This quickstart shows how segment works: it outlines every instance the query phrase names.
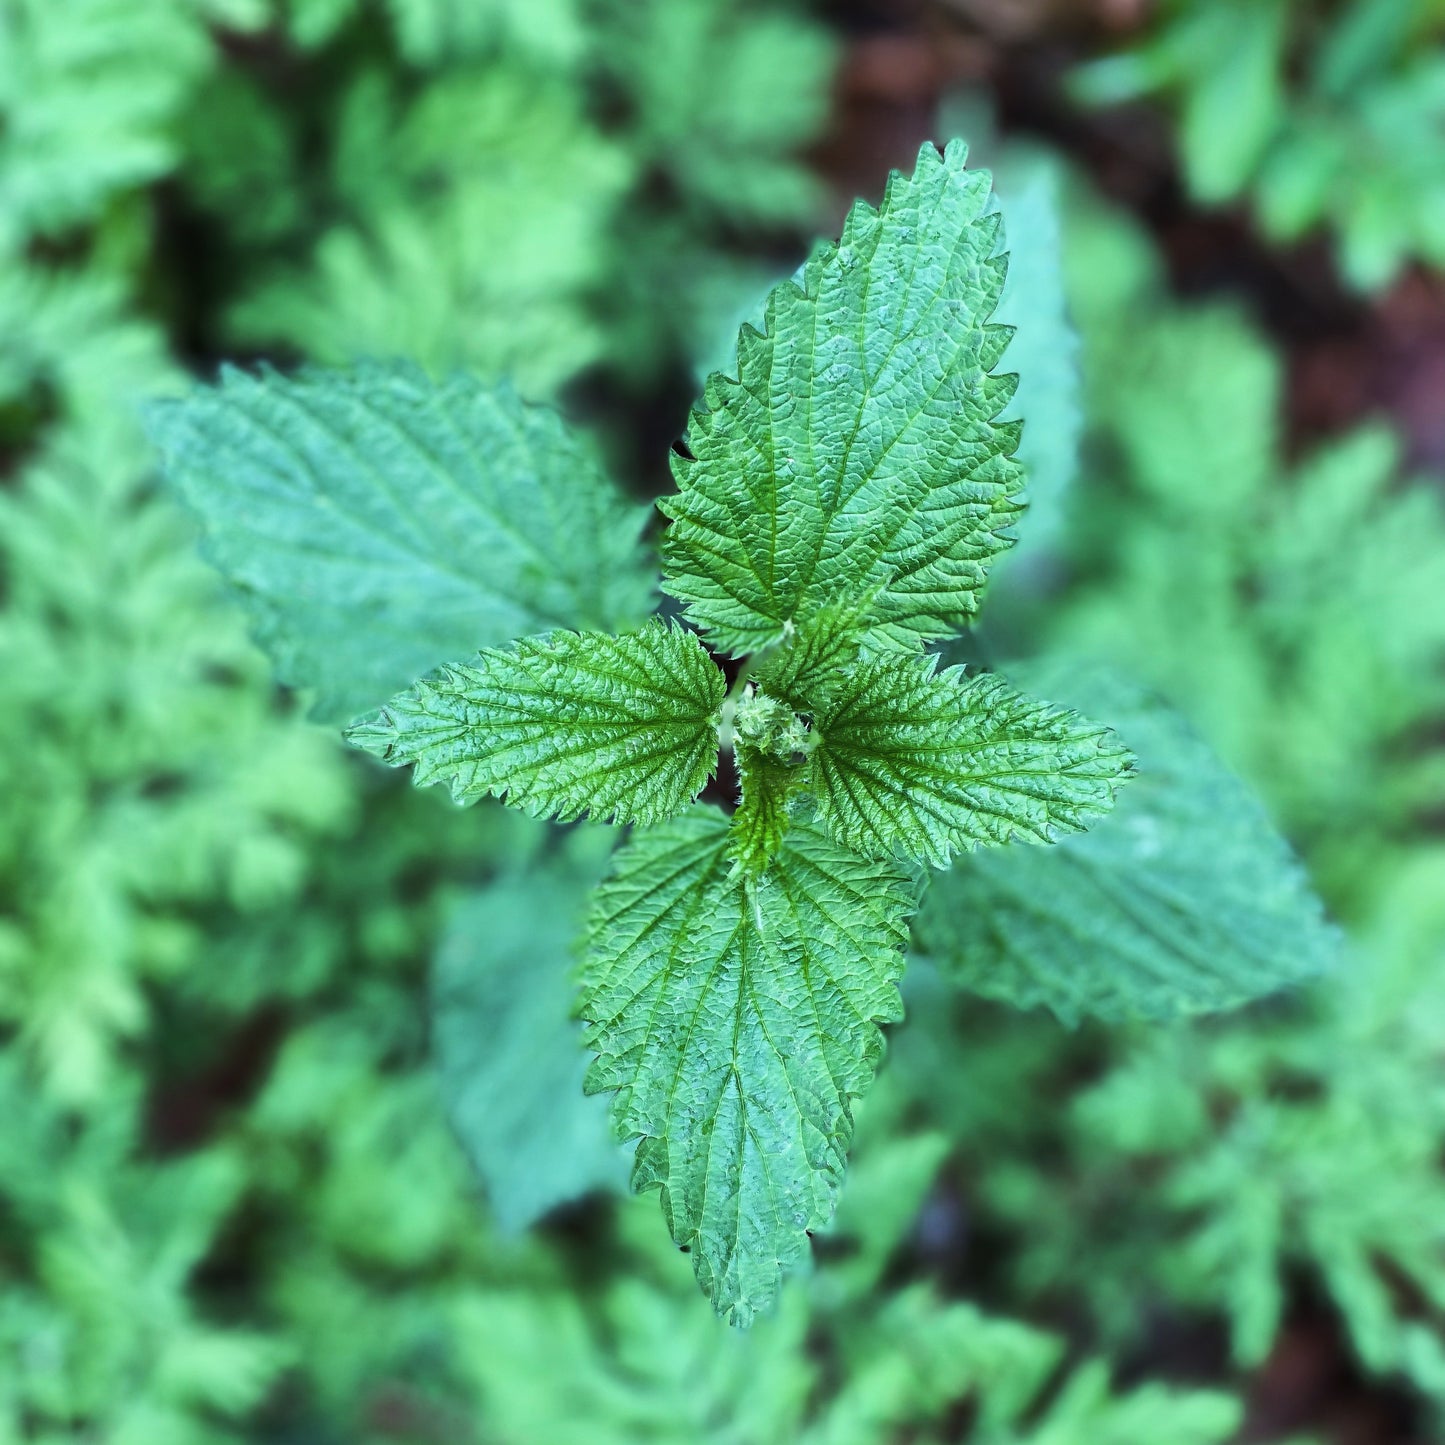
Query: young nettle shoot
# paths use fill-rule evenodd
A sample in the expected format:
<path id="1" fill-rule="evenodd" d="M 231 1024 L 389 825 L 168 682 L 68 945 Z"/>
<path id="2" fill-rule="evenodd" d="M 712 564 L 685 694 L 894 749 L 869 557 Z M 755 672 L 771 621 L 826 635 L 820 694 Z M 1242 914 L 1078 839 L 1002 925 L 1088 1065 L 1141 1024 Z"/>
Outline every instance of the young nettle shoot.
<path id="1" fill-rule="evenodd" d="M 884 1052 L 880 1024 L 897 1021 L 908 925 L 931 869 L 958 871 L 973 849 L 1053 843 L 1107 813 L 1132 770 L 1132 753 L 1108 727 L 988 675 L 940 665 L 928 648 L 970 624 L 1021 510 L 1020 423 L 1002 419 L 1017 382 L 1001 368 L 1011 331 L 993 322 L 1007 266 L 988 174 L 969 170 L 959 142 L 923 149 L 912 176 L 894 174 L 880 209 L 857 203 L 840 238 L 770 294 L 761 326 L 743 328 L 732 373 L 712 375 L 673 462 L 678 491 L 663 500 L 662 588 L 683 606 L 679 621 L 646 618 L 652 587 L 636 511 L 618 499 L 590 450 L 551 413 L 461 374 L 437 384 L 406 365 L 253 377 L 238 372 L 153 417 L 175 481 L 206 524 L 208 550 L 246 600 L 285 680 L 316 689 L 325 715 L 346 719 L 351 742 L 468 802 L 490 795 L 538 816 L 632 825 L 591 905 L 579 1003 L 594 1092 L 610 1092 L 616 1136 L 634 1144 L 633 1187 L 659 1189 L 668 1227 L 718 1311 L 741 1325 L 769 1305 L 835 1207 L 859 1099 Z M 1067 921 L 1013 911 L 1021 953 L 1004 959 L 1030 1000 L 1107 1012 L 1159 1013 L 1220 1005 L 1278 985 L 1281 971 L 1232 954 L 1228 921 L 1215 920 L 1224 990 L 1191 935 L 1194 882 L 1209 913 L 1208 868 L 1149 874 L 1176 928 L 1110 926 L 1129 909 L 1130 835 L 1076 864 L 1102 917 Z M 697 800 L 730 750 L 740 793 L 721 807 Z M 1304 895 L 1286 857 L 1266 891 L 1276 915 Z M 1276 839 L 1253 813 L 1238 826 L 1264 837 L 1271 867 Z"/>

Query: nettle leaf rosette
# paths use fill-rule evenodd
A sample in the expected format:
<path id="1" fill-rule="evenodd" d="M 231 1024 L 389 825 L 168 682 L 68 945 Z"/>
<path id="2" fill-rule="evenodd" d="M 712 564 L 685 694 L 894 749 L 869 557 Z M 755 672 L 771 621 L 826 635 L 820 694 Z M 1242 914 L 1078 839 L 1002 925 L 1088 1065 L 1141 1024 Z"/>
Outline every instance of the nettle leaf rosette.
<path id="1" fill-rule="evenodd" d="M 467 804 L 489 796 L 540 817 L 633 826 L 591 902 L 577 1009 L 591 1061 L 586 1089 L 607 1094 L 616 1138 L 632 1145 L 632 1186 L 659 1190 L 667 1225 L 718 1312 L 743 1325 L 768 1306 L 836 1207 L 858 1099 L 869 1087 L 884 1047 L 880 1026 L 902 1017 L 898 981 L 926 871 L 995 845 L 1050 845 L 1108 812 L 1134 761 L 1110 728 L 988 676 L 942 667 L 924 649 L 969 623 L 1021 509 L 1020 422 L 1000 420 L 1017 382 L 998 371 L 1011 331 L 992 322 L 1007 270 L 990 182 L 957 144 L 924 148 L 912 176 L 893 175 L 880 209 L 856 204 L 841 236 L 769 296 L 761 327 L 742 329 L 734 375 L 713 374 L 674 462 L 678 493 L 664 500 L 663 587 L 683 604 L 682 624 L 643 619 L 649 582 L 637 543 L 639 520 L 556 417 L 462 376 L 435 384 L 408 367 L 241 377 L 158 411 L 153 422 L 178 487 L 201 517 L 209 553 L 229 576 L 291 683 L 315 688 L 332 716 L 374 709 L 347 729 L 350 741 Z M 1048 938 L 1009 953 L 949 910 L 960 899 L 983 920 L 1022 916 L 978 895 L 1015 886 L 1008 871 L 977 869 L 942 898 L 929 929 L 950 974 L 969 987 L 1053 1002 L 1043 970 L 1072 969 L 1069 1005 L 1125 1014 L 1148 965 L 1115 951 L 1033 963 Z M 1185 1004 L 1238 999 L 1301 973 L 1271 969 L 1258 948 L 1229 953 L 1227 986 L 1209 986 L 1210 957 L 1194 948 Z M 719 808 L 697 802 L 726 749 L 735 761 L 741 795 Z M 471 997 L 464 968 L 486 964 L 476 943 L 448 952 L 448 990 Z M 525 1000 L 526 970 L 510 969 L 505 992 L 519 1016 L 546 1010 Z M 594 1173 L 545 1163 L 549 1198 Z M 1254 915 L 1256 940 L 1278 941 L 1293 914 Z M 496 1156 L 469 1092 L 467 1106 L 481 1155 Z M 434 670 L 387 701 L 383 680 Z M 1116 906 L 1128 880 L 1081 895 Z M 449 1031 L 448 1070 L 471 1079 Z M 718 657 L 741 658 L 730 686 Z"/>

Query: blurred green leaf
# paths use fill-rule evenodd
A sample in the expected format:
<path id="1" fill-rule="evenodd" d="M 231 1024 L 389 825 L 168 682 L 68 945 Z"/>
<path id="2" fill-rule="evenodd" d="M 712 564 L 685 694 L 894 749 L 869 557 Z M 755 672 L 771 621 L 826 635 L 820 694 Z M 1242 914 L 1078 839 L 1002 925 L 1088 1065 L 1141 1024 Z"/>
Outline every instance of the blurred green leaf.
<path id="1" fill-rule="evenodd" d="M 1031 156 L 1008 163 L 995 180 L 1005 218 L 1009 245 L 1008 275 L 994 320 L 1015 330 L 1002 364 L 1019 375 L 1018 390 L 1002 419 L 1025 421 L 1017 456 L 1025 472 L 1027 513 L 1019 529 L 1019 548 L 999 560 L 1001 568 L 1017 567 L 1019 558 L 1056 545 L 1063 525 L 1063 500 L 1077 468 L 1083 420 L 1077 337 L 1070 322 L 1064 285 L 1059 207 L 1060 173 L 1049 161 Z"/>
<path id="2" fill-rule="evenodd" d="M 638 538 L 642 517 L 620 499 L 590 450 L 566 431 L 556 414 L 524 404 L 508 389 L 490 389 L 460 374 L 437 385 L 409 365 L 302 374 L 294 379 L 226 370 L 220 385 L 150 410 L 151 432 L 166 454 L 171 482 L 203 521 L 209 557 L 236 588 L 283 681 L 318 691 L 318 712 L 332 720 L 353 717 L 441 663 L 484 645 L 557 626 L 625 626 L 646 612 L 651 588 Z"/>
<path id="3" fill-rule="evenodd" d="M 181 146 L 172 124 L 187 96 L 209 70 L 211 55 L 206 35 L 190 5 L 169 0 L 7 0 L 0 18 L 0 255 L 5 255 L 30 231 L 48 234 L 93 221 L 116 192 L 155 180 L 177 163 Z"/>
<path id="4" fill-rule="evenodd" d="M 1026 686 L 1115 720 L 1138 754 L 1138 777 L 1124 790 L 1113 816 L 1051 847 L 990 849 L 960 859 L 933 883 L 915 927 L 915 937 L 949 977 L 972 990 L 1025 1007 L 1045 1005 L 1070 1024 L 1082 1015 L 1159 1017 L 1223 1008 L 1315 976 L 1335 962 L 1338 943 L 1301 868 L 1250 793 L 1229 775 L 1176 714 L 1123 683 L 1057 666 L 1021 670 Z"/>
<path id="5" fill-rule="evenodd" d="M 584 1067 L 580 1027 L 572 1021 L 572 952 L 583 922 L 588 895 L 600 872 L 600 858 L 575 859 L 576 850 L 533 862 L 525 873 L 505 876 L 458 906 L 437 952 L 432 985 L 432 1028 L 443 1094 L 452 1125 L 483 1182 L 493 1212 L 506 1230 L 522 1230 L 555 1208 L 596 1190 L 621 1191 L 627 1180 L 626 1154 L 613 1142 L 603 1100 L 583 1093 Z"/>

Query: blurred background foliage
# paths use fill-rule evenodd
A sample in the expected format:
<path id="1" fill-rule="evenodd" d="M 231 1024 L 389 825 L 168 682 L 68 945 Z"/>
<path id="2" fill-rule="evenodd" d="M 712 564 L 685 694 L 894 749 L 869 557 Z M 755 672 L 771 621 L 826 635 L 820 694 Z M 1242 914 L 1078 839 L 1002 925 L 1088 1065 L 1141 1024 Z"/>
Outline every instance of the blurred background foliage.
<path id="1" fill-rule="evenodd" d="M 1445 129 L 1445 8 L 1436 0 L 798 0 L 0 0 L 0 1443 L 330 1445 L 675 1441 L 1087 1445 L 1245 1441 L 1426 1442 L 1445 1431 L 1445 380 Z M 1287 828 L 1352 940 L 1347 966 L 1308 992 L 1191 1026 L 1077 1030 L 953 997 L 920 958 L 880 1084 L 865 1102 L 841 1216 L 777 1315 L 744 1336 L 721 1328 L 666 1245 L 653 1205 L 624 1202 L 567 1023 L 570 921 L 608 843 L 481 807 L 464 813 L 346 755 L 269 676 L 139 441 L 136 406 L 227 357 L 331 361 L 396 354 L 515 379 L 593 426 L 630 491 L 654 494 L 700 371 L 726 362 L 735 326 L 858 194 L 944 132 L 967 134 L 997 170 L 1017 260 L 1009 297 L 1035 507 L 973 647 L 1000 658 L 1062 645 L 1119 664 L 1178 703 Z"/>

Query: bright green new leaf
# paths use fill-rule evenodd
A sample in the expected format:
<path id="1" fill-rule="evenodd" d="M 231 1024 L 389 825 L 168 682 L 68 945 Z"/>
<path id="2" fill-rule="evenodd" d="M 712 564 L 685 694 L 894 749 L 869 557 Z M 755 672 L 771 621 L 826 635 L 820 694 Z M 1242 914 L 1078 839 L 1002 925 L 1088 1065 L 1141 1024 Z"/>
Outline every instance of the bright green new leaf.
<path id="1" fill-rule="evenodd" d="M 609 629 L 636 623 L 647 614 L 652 581 L 637 539 L 643 517 L 617 495 L 593 453 L 550 411 L 525 404 L 507 387 L 490 388 L 460 373 L 437 384 L 409 365 L 368 365 L 345 371 L 305 372 L 294 378 L 225 370 L 220 384 L 150 410 L 150 430 L 168 456 L 170 477 L 205 525 L 208 556 L 238 589 L 284 682 L 319 689 L 318 713 L 339 721 L 354 717 L 449 659 L 548 628 L 592 626 Z"/>
<path id="2" fill-rule="evenodd" d="M 806 712 L 812 705 L 812 700 L 824 693 L 855 664 L 860 654 L 859 633 L 865 624 L 858 608 L 835 607 L 826 609 L 803 627 L 788 629 L 782 641 L 759 658 L 756 673 L 759 687 L 768 695 Z"/>
<path id="3" fill-rule="evenodd" d="M 953 853 L 1017 838 L 1050 843 L 1057 834 L 1078 831 L 1112 806 L 1115 792 L 1130 770 L 1132 757 L 1107 728 L 1068 711 L 1020 694 L 995 675 L 968 678 L 958 666 L 936 673 L 934 658 L 882 657 L 862 660 L 826 699 L 816 715 L 811 769 L 820 822 L 844 845 L 874 857 L 899 852 L 945 868 Z"/>
<path id="4" fill-rule="evenodd" d="M 915 940 L 957 983 L 1022 1007 L 1044 1005 L 1070 1024 L 1082 1015 L 1162 1017 L 1227 1008 L 1321 973 L 1333 960 L 1338 942 L 1302 869 L 1249 790 L 1229 773 L 1176 713 L 1115 678 L 1040 668 L 1039 686 L 1118 720 L 1139 754 L 1139 774 L 1111 817 L 1084 835 L 1045 849 L 983 850 L 936 878 L 915 927 Z"/>
<path id="5" fill-rule="evenodd" d="M 598 1057 L 587 1077 L 590 1090 L 618 1090 L 612 1113 L 618 1137 L 638 1139 L 632 1183 L 639 1190 L 657 1186 L 674 1240 L 692 1253 L 697 1278 L 719 1312 L 744 1325 L 775 1298 L 782 1273 L 806 1258 L 807 1233 L 830 1218 L 852 1131 L 852 1101 L 867 1089 L 884 1045 L 877 1023 L 901 1017 L 897 985 L 914 891 L 911 876 L 896 864 L 868 862 L 839 849 L 810 827 L 797 823 L 761 878 L 733 869 L 727 820 L 699 810 L 633 841 L 596 897 L 580 1012 Z"/>
<path id="6" fill-rule="evenodd" d="M 638 632 L 625 634 L 555 632 L 482 653 L 478 665 L 451 664 L 391 700 L 382 710 L 348 729 L 347 739 L 395 766 L 415 765 L 414 782 L 419 786 L 445 781 L 459 804 L 492 794 L 533 814 L 569 821 L 585 814 L 622 823 L 656 823 L 676 814 L 699 793 L 716 765 L 718 712 L 726 691 L 725 677 L 692 633 L 652 621 Z"/>
<path id="7" fill-rule="evenodd" d="M 741 794 L 739 804 L 732 817 L 732 855 L 747 871 L 759 872 L 777 851 L 790 825 L 792 804 L 805 777 L 804 770 L 785 759 L 748 747 L 739 747 L 736 754 Z"/>
<path id="8" fill-rule="evenodd" d="M 990 562 L 1008 544 L 1003 531 L 1019 512 L 1020 469 L 1012 459 L 1020 428 L 995 421 L 1015 391 L 1015 378 L 993 376 L 1010 332 L 989 322 L 1003 287 L 1007 260 L 998 253 L 1000 218 L 991 206 L 988 174 L 965 169 L 966 147 L 954 141 L 944 155 L 925 145 L 912 178 L 894 174 L 879 212 L 862 202 L 852 209 L 839 243 L 820 252 L 768 298 L 763 332 L 745 325 L 738 341 L 738 378 L 711 376 L 686 438 L 690 455 L 673 456 L 679 494 L 658 504 L 673 523 L 665 535 L 666 587 L 719 647 L 738 654 L 758 650 L 829 607 L 856 608 L 878 643 L 909 649 L 954 631 L 976 611 Z"/>
<path id="9" fill-rule="evenodd" d="M 792 806 L 809 778 L 806 763 L 816 742 L 812 734 L 788 704 L 747 686 L 731 715 L 730 728 L 741 788 L 740 803 L 732 819 L 733 855 L 749 872 L 759 872 L 778 849 L 790 823 Z"/>

